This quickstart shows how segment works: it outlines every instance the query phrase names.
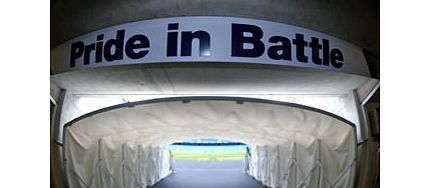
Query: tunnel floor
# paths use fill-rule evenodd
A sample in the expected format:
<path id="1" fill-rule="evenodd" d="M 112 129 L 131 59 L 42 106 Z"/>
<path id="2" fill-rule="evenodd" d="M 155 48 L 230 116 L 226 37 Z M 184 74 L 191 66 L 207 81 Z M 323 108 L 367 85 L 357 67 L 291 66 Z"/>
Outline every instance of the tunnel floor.
<path id="1" fill-rule="evenodd" d="M 153 186 L 151 187 L 153 188 L 221 188 L 260 188 L 264 187 L 263 185 L 245 173 L 243 167 L 243 161 L 190 161 L 182 160 L 174 162 L 175 172 L 171 174 Z"/>

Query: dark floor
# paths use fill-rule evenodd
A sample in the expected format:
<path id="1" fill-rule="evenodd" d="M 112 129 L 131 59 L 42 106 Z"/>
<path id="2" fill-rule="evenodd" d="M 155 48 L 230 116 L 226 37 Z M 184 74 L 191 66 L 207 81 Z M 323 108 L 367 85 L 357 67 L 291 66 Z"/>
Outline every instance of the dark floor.
<path id="1" fill-rule="evenodd" d="M 211 161 L 207 162 L 189 161 L 176 161 L 174 165 L 175 167 L 175 172 L 170 175 L 152 187 L 153 188 L 263 188 L 261 184 L 243 172 L 243 161 L 229 161 L 215 162 Z"/>

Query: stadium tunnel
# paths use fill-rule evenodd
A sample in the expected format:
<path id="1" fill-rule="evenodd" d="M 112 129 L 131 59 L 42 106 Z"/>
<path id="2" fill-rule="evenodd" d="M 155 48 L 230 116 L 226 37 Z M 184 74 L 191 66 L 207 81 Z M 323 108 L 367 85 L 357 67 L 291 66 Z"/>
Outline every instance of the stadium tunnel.
<path id="1" fill-rule="evenodd" d="M 171 173 L 170 155 L 162 146 L 173 142 L 195 138 L 215 138 L 231 140 L 252 145 L 250 157 L 246 165 L 248 174 L 269 187 L 324 187 L 360 188 L 377 187 L 379 181 L 379 1 L 335 2 L 288 1 L 210 0 L 201 1 L 151 0 L 98 1 L 68 0 L 62 1 L 52 0 L 51 5 L 51 73 L 50 78 L 51 130 L 51 187 L 59 188 L 100 187 L 142 187 L 154 185 Z"/>
<path id="2" fill-rule="evenodd" d="M 356 161 L 356 142 L 354 125 L 350 122 L 329 113 L 300 105 L 266 100 L 246 98 L 212 97 L 181 97 L 160 99 L 121 104 L 103 109 L 83 116 L 67 124 L 64 139 L 67 177 L 71 187 L 139 187 L 143 187 L 154 184 L 168 175 L 171 171 L 170 155 L 162 146 L 169 143 L 189 138 L 210 137 L 236 140 L 253 145 L 249 162 L 249 174 L 270 187 L 288 187 L 295 185 L 310 187 L 349 187 L 353 184 Z"/>
<path id="3" fill-rule="evenodd" d="M 279 187 L 303 186 L 308 187 L 353 187 L 362 172 L 357 173 L 362 162 L 358 157 L 369 155 L 359 150 L 359 144 L 365 144 L 369 126 L 362 115 L 363 106 L 379 88 L 379 81 L 363 76 L 299 68 L 286 68 L 265 66 L 257 68 L 249 65 L 233 66 L 180 64 L 167 67 L 151 65 L 142 67 L 138 65 L 90 69 L 51 75 L 52 86 L 58 85 L 69 90 L 58 89 L 63 102 L 56 105 L 62 109 L 55 112 L 57 129 L 53 136 L 57 141 L 53 155 L 63 163 L 58 163 L 57 175 L 63 174 L 65 186 L 72 187 L 142 187 L 154 185 L 171 172 L 169 154 L 162 146 L 173 142 L 194 138 L 215 138 L 233 140 L 252 145 L 247 173 L 266 186 Z M 135 92 L 142 89 L 158 93 L 147 94 Z"/>

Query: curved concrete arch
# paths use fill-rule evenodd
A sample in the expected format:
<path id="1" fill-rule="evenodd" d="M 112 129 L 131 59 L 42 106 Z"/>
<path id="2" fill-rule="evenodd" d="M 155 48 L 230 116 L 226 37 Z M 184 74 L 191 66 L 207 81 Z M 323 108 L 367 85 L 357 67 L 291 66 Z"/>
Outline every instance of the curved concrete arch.
<path id="1" fill-rule="evenodd" d="M 234 1 L 226 0 L 194 0 L 190 1 L 172 0 L 146 0 L 142 1 L 130 0 L 117 1 L 113 0 L 102 1 L 66 0 L 61 1 L 55 0 L 51 3 L 51 17 L 51 47 L 55 46 L 61 43 L 80 35 L 93 31 L 111 26 L 135 21 L 169 17 L 186 16 L 225 16 L 251 18 L 261 19 L 295 25 L 315 30 L 329 34 L 370 50 L 374 54 L 379 55 L 379 1 L 374 1 L 370 0 L 364 1 L 328 1 L 258 0 L 238 0 Z"/>

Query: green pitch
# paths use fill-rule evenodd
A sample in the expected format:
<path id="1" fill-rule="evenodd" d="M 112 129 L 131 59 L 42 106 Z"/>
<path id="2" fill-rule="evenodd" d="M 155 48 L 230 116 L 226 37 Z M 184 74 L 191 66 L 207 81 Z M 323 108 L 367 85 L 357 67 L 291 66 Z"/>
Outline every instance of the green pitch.
<path id="1" fill-rule="evenodd" d="M 233 160 L 241 160 L 245 157 L 245 152 L 223 152 L 205 153 L 201 153 L 183 152 L 172 152 L 172 154 L 176 160 L 210 160 L 214 161 Z"/>

